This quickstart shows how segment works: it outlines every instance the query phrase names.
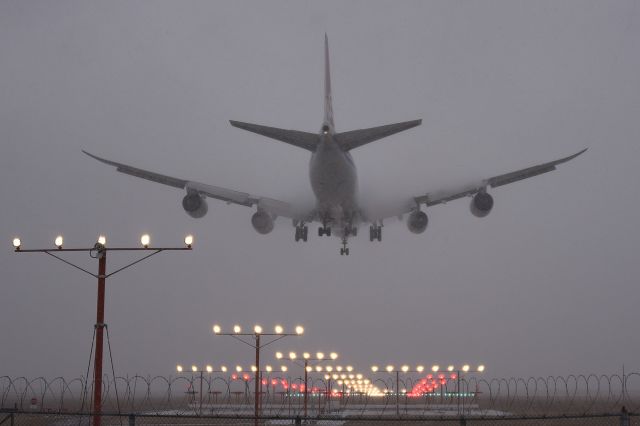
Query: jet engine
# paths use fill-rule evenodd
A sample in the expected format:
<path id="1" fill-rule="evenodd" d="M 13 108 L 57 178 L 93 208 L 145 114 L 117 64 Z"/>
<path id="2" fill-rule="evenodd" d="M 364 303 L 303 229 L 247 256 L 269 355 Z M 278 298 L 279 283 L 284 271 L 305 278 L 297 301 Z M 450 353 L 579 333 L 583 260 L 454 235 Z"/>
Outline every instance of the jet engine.
<path id="1" fill-rule="evenodd" d="M 492 209 L 494 203 L 493 198 L 491 195 L 485 192 L 478 192 L 473 198 L 470 205 L 470 210 L 473 215 L 480 218 L 484 217 L 488 215 Z"/>
<path id="2" fill-rule="evenodd" d="M 270 214 L 263 210 L 260 210 L 252 215 L 251 222 L 255 230 L 259 233 L 264 235 L 269 233 L 273 230 L 274 226 L 274 218 Z"/>
<path id="3" fill-rule="evenodd" d="M 197 193 L 193 192 L 187 194 L 182 201 L 182 205 L 184 209 L 188 215 L 194 218 L 201 218 L 205 216 L 208 210 L 208 206 L 205 199 Z"/>
<path id="4" fill-rule="evenodd" d="M 413 211 L 409 216 L 407 222 L 407 226 L 409 230 L 413 233 L 418 234 L 423 233 L 427 227 L 428 223 L 428 217 L 426 213 L 421 211 Z"/>

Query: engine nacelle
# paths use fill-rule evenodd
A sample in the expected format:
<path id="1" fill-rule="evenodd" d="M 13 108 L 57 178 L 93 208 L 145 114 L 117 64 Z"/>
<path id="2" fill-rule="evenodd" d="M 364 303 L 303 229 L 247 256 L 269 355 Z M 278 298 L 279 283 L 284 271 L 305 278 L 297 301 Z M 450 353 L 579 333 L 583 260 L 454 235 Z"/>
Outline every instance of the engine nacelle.
<path id="1" fill-rule="evenodd" d="M 407 227 L 412 233 L 419 234 L 423 233 L 426 229 L 428 224 L 428 217 L 426 213 L 421 211 L 413 211 L 409 216 L 407 222 Z"/>
<path id="2" fill-rule="evenodd" d="M 260 210 L 252 215 L 251 221 L 252 225 L 257 232 L 264 235 L 269 233 L 273 230 L 274 226 L 274 218 L 270 214 L 263 210 Z"/>
<path id="3" fill-rule="evenodd" d="M 201 218 L 207 214 L 208 208 L 206 201 L 203 197 L 198 194 L 194 192 L 195 193 L 189 193 L 184 197 L 182 201 L 182 205 L 184 209 L 188 215 L 194 218 Z"/>
<path id="4" fill-rule="evenodd" d="M 470 210 L 473 215 L 480 218 L 484 217 L 488 215 L 492 209 L 494 203 L 493 198 L 491 195 L 485 192 L 478 192 L 473 198 L 470 205 Z"/>

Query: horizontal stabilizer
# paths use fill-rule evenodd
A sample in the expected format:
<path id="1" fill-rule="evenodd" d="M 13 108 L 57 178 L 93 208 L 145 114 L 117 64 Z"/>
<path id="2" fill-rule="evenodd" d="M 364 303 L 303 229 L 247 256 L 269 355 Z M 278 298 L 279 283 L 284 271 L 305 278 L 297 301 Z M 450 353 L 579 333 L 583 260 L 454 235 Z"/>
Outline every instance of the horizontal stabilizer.
<path id="1" fill-rule="evenodd" d="M 422 119 L 404 122 L 370 128 L 350 131 L 341 133 L 337 133 L 334 137 L 345 150 L 350 150 L 366 144 L 386 137 L 417 126 L 421 124 Z"/>
<path id="2" fill-rule="evenodd" d="M 235 127 L 242 129 L 271 138 L 311 151 L 315 151 L 319 138 L 318 134 L 293 130 L 289 130 L 271 127 L 248 123 L 230 120 L 230 124 Z"/>

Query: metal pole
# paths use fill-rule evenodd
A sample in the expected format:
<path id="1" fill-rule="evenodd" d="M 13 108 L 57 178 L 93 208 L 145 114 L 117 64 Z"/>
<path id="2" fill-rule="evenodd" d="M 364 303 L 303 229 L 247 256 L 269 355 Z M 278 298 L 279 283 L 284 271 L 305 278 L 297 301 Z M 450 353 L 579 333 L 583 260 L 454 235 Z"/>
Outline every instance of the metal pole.
<path id="1" fill-rule="evenodd" d="M 307 417 L 307 413 L 308 393 L 308 372 L 307 370 L 308 362 L 305 358 L 304 365 L 304 387 L 305 385 L 304 392 L 304 414 L 305 420 Z"/>
<path id="2" fill-rule="evenodd" d="M 255 379 L 255 425 L 257 426 L 259 425 L 260 407 L 260 334 L 256 333 L 255 337 L 256 341 L 255 350 L 256 348 L 256 358 L 255 362 L 256 366 Z"/>
<path id="3" fill-rule="evenodd" d="M 106 251 L 100 253 L 99 263 L 98 284 L 97 307 L 97 317 L 95 326 L 96 330 L 96 348 L 94 362 L 94 384 L 93 425 L 100 426 L 101 422 L 101 413 L 102 405 L 101 401 L 102 385 L 102 370 L 103 348 L 104 315 L 105 293 L 106 259 Z"/>
<path id="4" fill-rule="evenodd" d="M 200 387 L 199 394 L 200 392 L 199 399 L 199 415 L 202 415 L 202 403 L 203 385 L 203 372 L 201 369 L 200 374 Z"/>
<path id="5" fill-rule="evenodd" d="M 396 370 L 396 413 L 399 418 L 400 413 L 399 412 L 399 370 Z"/>

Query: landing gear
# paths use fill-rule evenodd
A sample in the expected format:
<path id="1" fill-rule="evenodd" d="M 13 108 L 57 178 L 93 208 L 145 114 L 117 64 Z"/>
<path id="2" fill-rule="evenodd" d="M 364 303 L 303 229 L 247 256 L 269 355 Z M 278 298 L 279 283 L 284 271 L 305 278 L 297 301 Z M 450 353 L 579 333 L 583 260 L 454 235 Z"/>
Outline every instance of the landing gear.
<path id="1" fill-rule="evenodd" d="M 301 240 L 305 242 L 307 241 L 308 233 L 308 227 L 302 224 L 296 226 L 295 231 L 295 241 L 297 242 Z"/>
<path id="2" fill-rule="evenodd" d="M 318 236 L 321 237 L 325 235 L 327 236 L 331 236 L 331 228 L 326 226 L 322 226 L 318 228 Z"/>
<path id="3" fill-rule="evenodd" d="M 370 240 L 371 242 L 375 240 L 380 241 L 381 241 L 382 233 L 382 226 L 378 225 L 371 225 L 370 228 Z"/>
<path id="4" fill-rule="evenodd" d="M 348 256 L 349 254 L 349 249 L 347 246 L 347 238 L 346 236 L 342 238 L 342 246 L 340 249 L 340 254 L 344 256 L 344 255 Z"/>

